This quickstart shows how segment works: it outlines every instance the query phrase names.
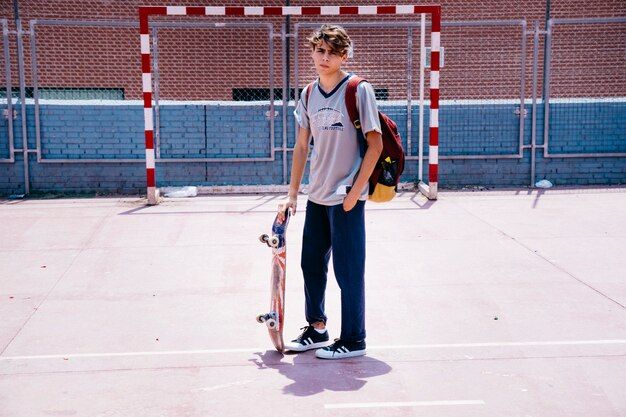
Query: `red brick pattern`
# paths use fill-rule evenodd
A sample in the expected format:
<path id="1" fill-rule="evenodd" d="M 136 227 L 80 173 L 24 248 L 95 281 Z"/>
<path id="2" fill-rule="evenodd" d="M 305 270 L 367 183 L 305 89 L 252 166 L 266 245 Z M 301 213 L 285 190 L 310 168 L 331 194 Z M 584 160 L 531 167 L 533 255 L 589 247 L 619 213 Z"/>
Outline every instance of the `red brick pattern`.
<path id="1" fill-rule="evenodd" d="M 230 100 L 233 88 L 269 88 L 269 73 L 273 74 L 276 88 L 282 86 L 282 48 L 279 39 L 274 40 L 274 68 L 269 69 L 267 33 L 263 29 L 199 28 L 159 28 L 159 78 L 161 99 L 192 100 Z M 141 99 L 141 60 L 138 28 L 70 27 L 37 25 L 37 61 L 39 86 L 47 87 L 123 88 L 127 99 Z M 441 43 L 445 50 L 445 67 L 442 71 L 442 99 L 487 99 L 520 97 L 521 26 L 494 27 L 470 27 L 443 27 Z M 560 25 L 555 28 L 551 83 L 554 97 L 625 96 L 626 92 L 623 70 L 626 66 L 623 50 L 624 29 L 623 25 Z M 404 99 L 407 95 L 407 29 L 353 29 L 349 30 L 355 42 L 355 56 L 347 68 L 367 78 L 377 87 L 389 89 L 391 99 Z M 27 30 L 30 19 L 54 19 L 138 22 L 137 8 L 142 1 L 90 1 L 88 8 L 82 0 L 64 0 L 49 2 L 38 0 L 20 0 L 19 5 L 23 28 Z M 462 2 L 445 0 L 441 1 L 443 22 L 527 19 L 529 31 L 537 20 L 545 29 L 546 1 L 467 0 Z M 579 0 L 552 0 L 550 16 L 554 18 L 626 16 L 624 0 L 609 0 L 595 3 Z M 191 17 L 156 17 L 150 21 L 272 22 L 276 34 L 286 19 L 280 17 L 238 18 Z M 304 39 L 309 28 L 299 33 L 299 87 L 314 76 Z M 336 22 L 374 21 L 379 22 L 408 21 L 406 16 L 339 17 Z M 530 96 L 531 80 L 532 36 L 527 37 L 526 96 Z M 371 5 L 381 3 L 369 0 L 346 0 L 339 2 L 320 0 L 315 5 Z M 25 36 L 26 84 L 32 86 L 30 39 Z M 15 36 L 11 36 L 11 64 L 13 81 L 17 84 L 17 64 Z M 249 0 L 244 5 L 283 6 L 284 0 Z M 414 66 L 419 62 L 419 29 L 415 28 L 413 39 Z M 0 16 L 13 17 L 13 8 L 11 2 L 0 2 Z M 291 17 L 290 22 L 321 22 L 319 17 Z M 417 98 L 418 78 L 415 70 L 412 82 L 413 99 Z M 154 0 L 149 3 L 156 6 L 182 4 L 166 0 Z M 213 2 L 190 0 L 181 3 L 190 6 L 203 6 Z M 242 0 L 222 0 L 219 5 L 242 6 Z M 543 68 L 544 37 L 541 36 L 539 70 Z M 290 5 L 312 5 L 308 1 L 291 0 Z M 413 4 L 407 1 L 394 1 L 393 4 Z M 10 18 L 10 28 L 14 29 L 14 21 Z"/>

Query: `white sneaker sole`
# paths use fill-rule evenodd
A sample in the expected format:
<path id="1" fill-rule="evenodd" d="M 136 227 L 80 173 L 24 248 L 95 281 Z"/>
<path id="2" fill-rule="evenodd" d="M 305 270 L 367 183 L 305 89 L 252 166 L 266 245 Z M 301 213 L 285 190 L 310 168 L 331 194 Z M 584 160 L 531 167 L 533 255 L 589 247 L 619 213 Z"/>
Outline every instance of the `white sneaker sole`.
<path id="1" fill-rule="evenodd" d="M 322 349 L 316 350 L 316 357 L 322 359 L 342 359 L 355 357 L 362 356 L 366 355 L 366 350 L 361 350 L 346 352 L 347 353 L 329 351 Z"/>
<path id="2" fill-rule="evenodd" d="M 330 345 L 333 342 L 329 341 L 314 343 L 306 345 L 298 344 L 299 343 L 289 342 L 285 343 L 285 350 L 290 351 L 298 352 L 302 352 L 310 350 L 322 348 Z"/>

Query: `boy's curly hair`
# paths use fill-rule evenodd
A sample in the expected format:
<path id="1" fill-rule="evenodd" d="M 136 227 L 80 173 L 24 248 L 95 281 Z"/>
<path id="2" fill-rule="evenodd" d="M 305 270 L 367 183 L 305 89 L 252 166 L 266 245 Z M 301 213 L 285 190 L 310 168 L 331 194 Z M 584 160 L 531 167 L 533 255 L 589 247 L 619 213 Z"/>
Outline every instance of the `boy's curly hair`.
<path id="1" fill-rule="evenodd" d="M 307 39 L 312 49 L 314 49 L 322 42 L 326 42 L 331 47 L 333 51 L 343 55 L 349 52 L 351 45 L 351 40 L 344 28 L 337 25 L 324 24 L 317 30 L 313 32 L 309 38 Z"/>

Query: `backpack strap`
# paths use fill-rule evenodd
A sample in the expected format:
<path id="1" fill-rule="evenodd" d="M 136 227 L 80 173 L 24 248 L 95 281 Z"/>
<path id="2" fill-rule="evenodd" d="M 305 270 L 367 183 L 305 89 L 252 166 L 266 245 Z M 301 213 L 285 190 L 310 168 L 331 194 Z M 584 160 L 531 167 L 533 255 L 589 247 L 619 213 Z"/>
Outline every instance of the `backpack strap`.
<path id="1" fill-rule="evenodd" d="M 304 92 L 304 102 L 307 108 L 307 112 L 308 110 L 308 102 L 311 90 L 314 83 L 315 82 L 311 82 L 305 87 Z"/>
<path id="2" fill-rule="evenodd" d="M 357 106 L 357 96 L 356 94 L 358 85 L 362 82 L 367 81 L 364 79 L 356 76 L 352 76 L 348 81 L 346 89 L 345 97 L 345 101 L 347 109 L 350 119 L 357 130 L 360 130 L 361 128 Z"/>
<path id="3" fill-rule="evenodd" d="M 356 76 L 352 76 L 348 81 L 345 96 L 345 101 L 348 114 L 357 132 L 357 138 L 361 156 L 363 157 L 365 153 L 367 145 L 367 142 L 361 128 L 359 113 L 357 107 L 357 88 L 360 83 L 367 80 Z"/>

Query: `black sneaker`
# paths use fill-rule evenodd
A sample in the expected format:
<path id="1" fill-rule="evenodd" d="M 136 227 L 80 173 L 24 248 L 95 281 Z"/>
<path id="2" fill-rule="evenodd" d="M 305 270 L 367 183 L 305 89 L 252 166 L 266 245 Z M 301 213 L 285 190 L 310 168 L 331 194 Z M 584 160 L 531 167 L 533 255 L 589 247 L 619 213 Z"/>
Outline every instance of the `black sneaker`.
<path id="1" fill-rule="evenodd" d="M 323 359 L 341 359 L 366 355 L 366 344 L 364 340 L 354 342 L 344 341 L 339 339 L 335 339 L 335 342 L 329 346 L 316 351 L 316 357 Z"/>
<path id="2" fill-rule="evenodd" d="M 287 350 L 300 352 L 327 346 L 329 343 L 329 335 L 327 330 L 320 334 L 314 327 L 310 325 L 300 329 L 304 331 L 297 338 L 290 342 L 285 343 L 285 349 Z"/>

